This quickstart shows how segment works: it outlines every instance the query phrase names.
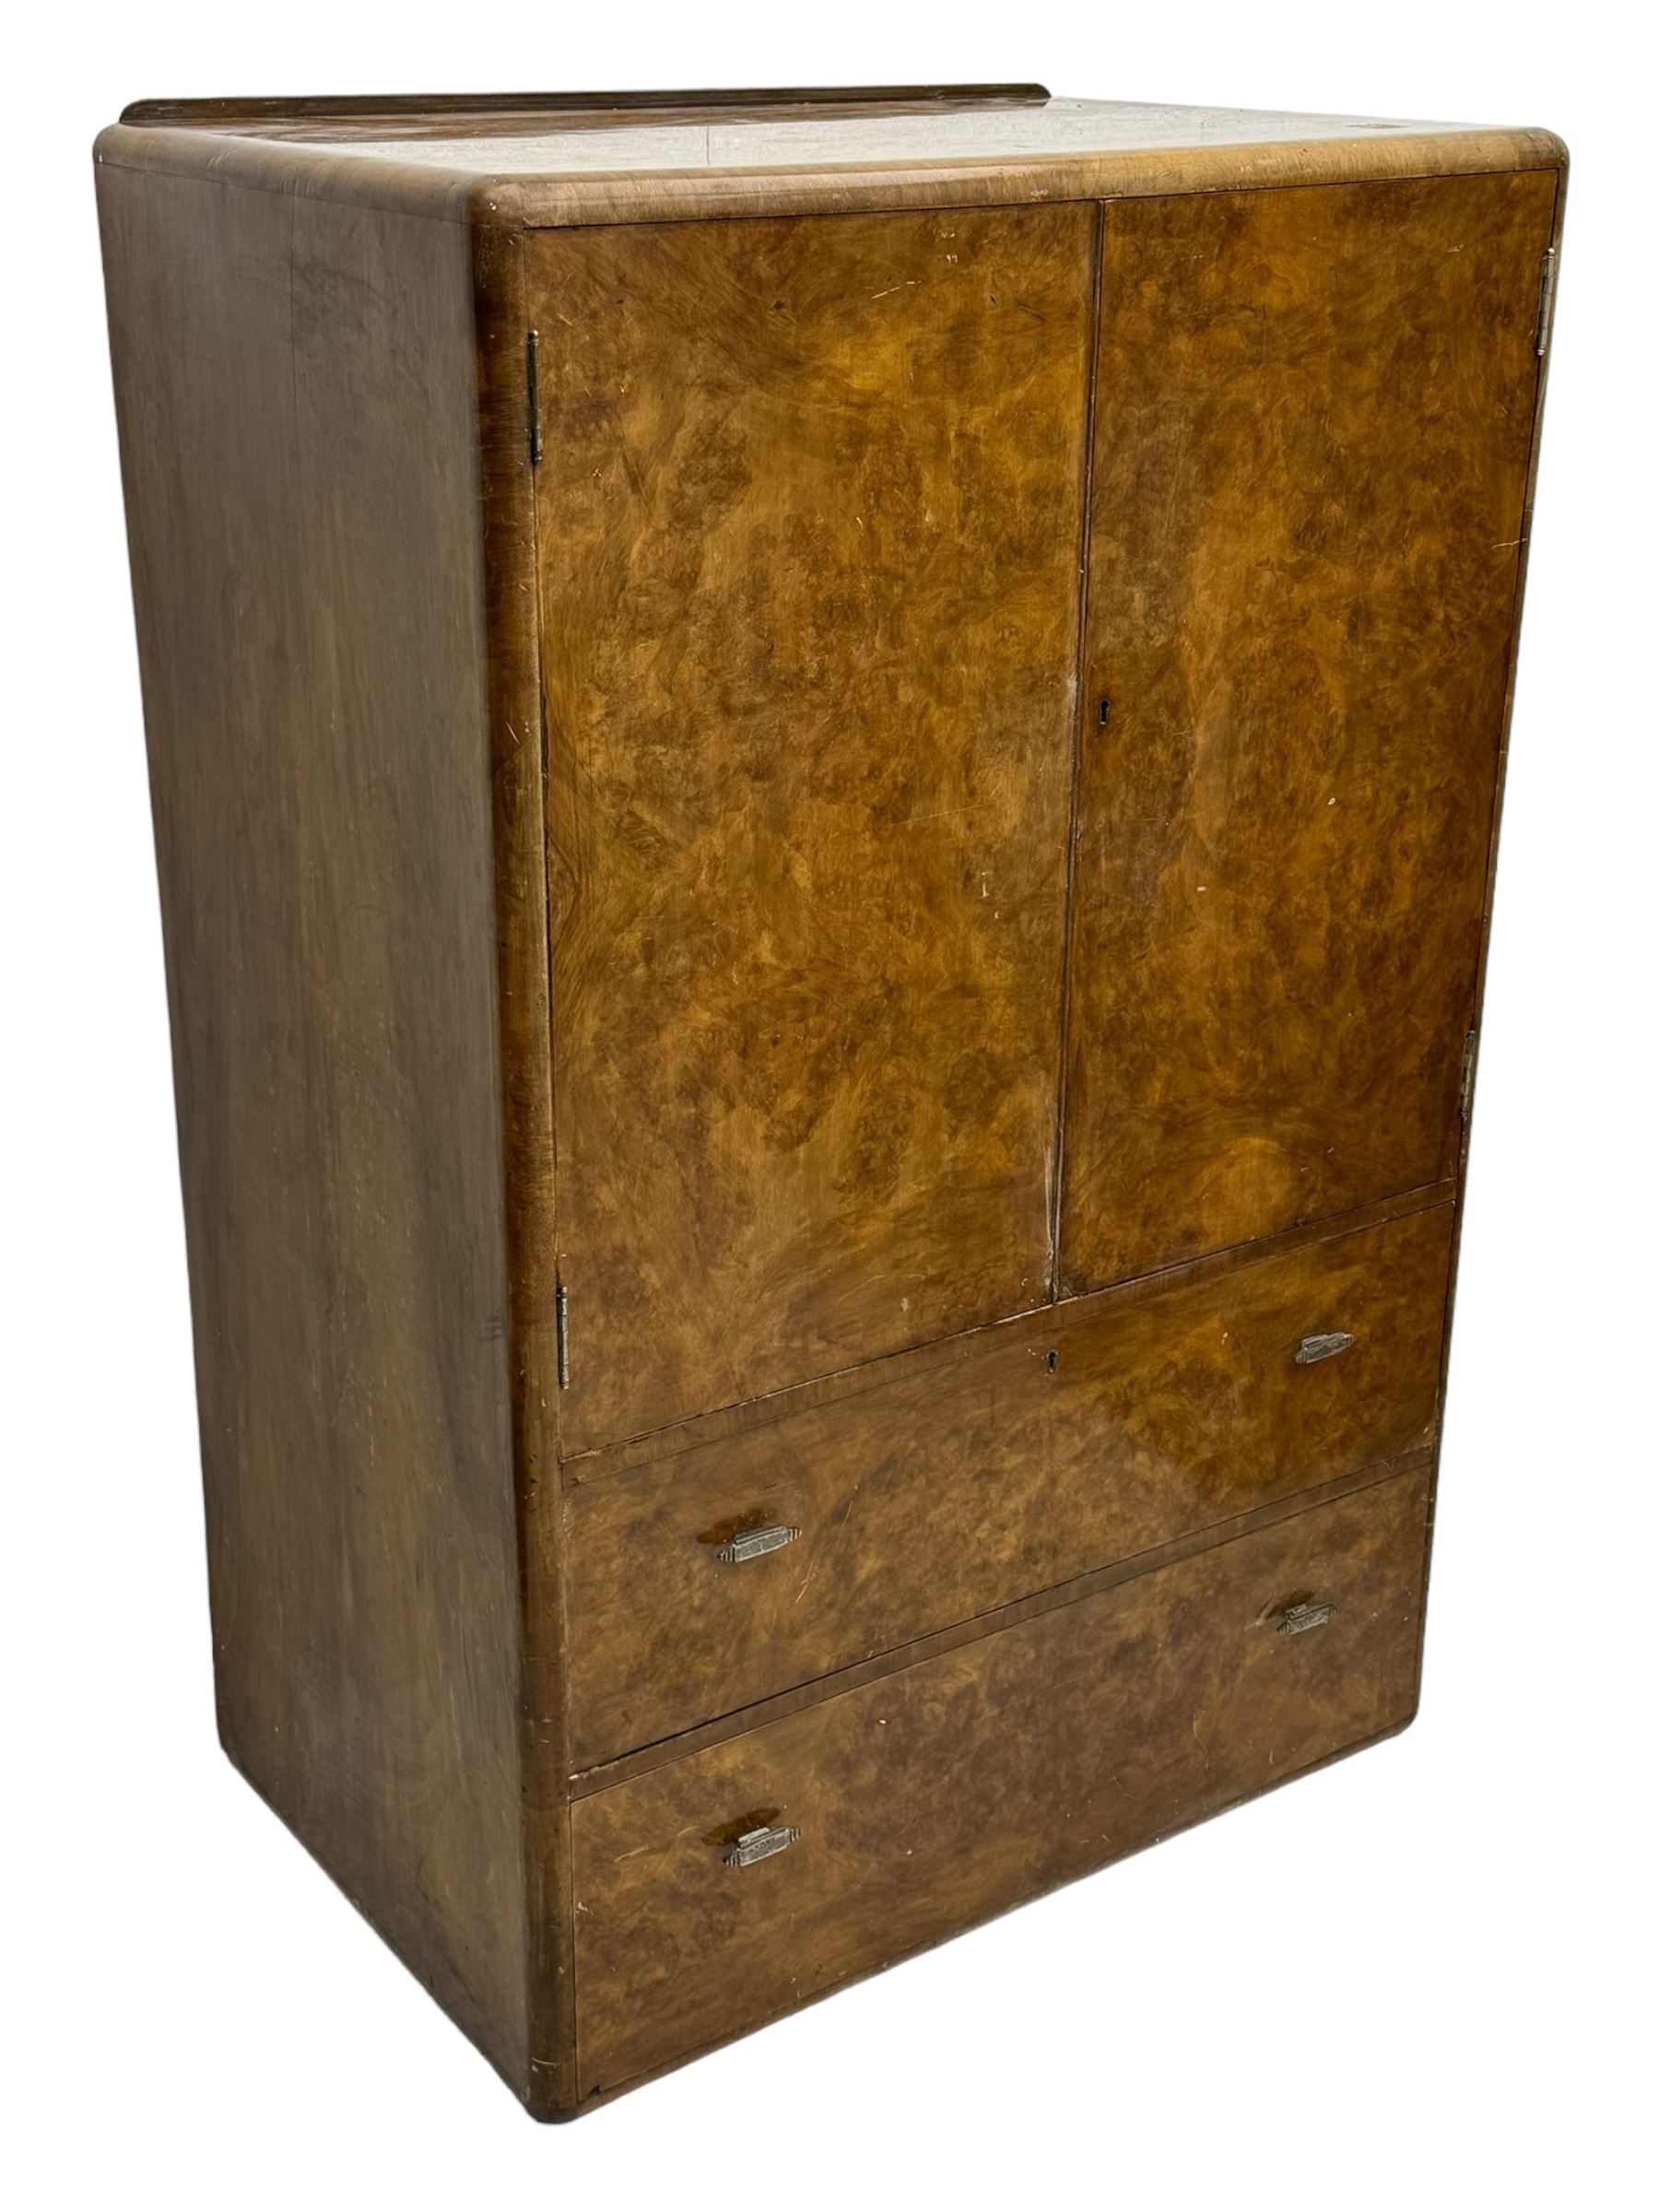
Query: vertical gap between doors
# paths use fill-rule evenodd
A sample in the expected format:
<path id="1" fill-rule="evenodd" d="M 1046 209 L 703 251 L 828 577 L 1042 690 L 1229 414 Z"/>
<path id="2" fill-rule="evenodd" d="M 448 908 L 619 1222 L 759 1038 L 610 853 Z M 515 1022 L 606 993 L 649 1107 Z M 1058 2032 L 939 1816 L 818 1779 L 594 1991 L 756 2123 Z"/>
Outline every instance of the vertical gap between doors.
<path id="1" fill-rule="evenodd" d="M 1085 726 L 1093 479 L 1102 312 L 1105 202 L 1095 203 L 1089 355 L 1083 430 L 1082 492 L 1077 567 L 1077 632 L 1071 755 L 1071 775 L 1065 879 L 1056 1105 L 1048 1181 L 1048 1302 L 1054 1303 L 1059 1298 L 1069 1054 L 1075 883 L 1082 750 Z"/>

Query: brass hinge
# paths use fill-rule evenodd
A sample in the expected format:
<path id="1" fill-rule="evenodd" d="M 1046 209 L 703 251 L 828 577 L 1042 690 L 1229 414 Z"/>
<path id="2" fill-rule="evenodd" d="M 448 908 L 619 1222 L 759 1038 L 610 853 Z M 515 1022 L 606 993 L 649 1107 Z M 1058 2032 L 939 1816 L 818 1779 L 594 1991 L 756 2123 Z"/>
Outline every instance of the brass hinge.
<path id="1" fill-rule="evenodd" d="M 1535 353 L 1541 359 L 1546 353 L 1549 339 L 1554 310 L 1559 256 L 1557 248 L 1552 245 L 1543 254 L 1535 332 Z"/>
<path id="2" fill-rule="evenodd" d="M 568 1293 L 561 1284 L 556 1287 L 555 1312 L 558 1383 L 560 1390 L 569 1389 L 571 1381 L 568 1313 Z"/>
<path id="3" fill-rule="evenodd" d="M 526 337 L 527 440 L 531 466 L 540 465 L 543 448 L 540 416 L 538 359 L 539 347 L 538 332 L 531 329 Z"/>
<path id="4" fill-rule="evenodd" d="M 1477 1032 L 1472 1030 L 1465 1036 L 1463 1052 L 1460 1088 L 1460 1113 L 1465 1123 L 1469 1117 L 1474 1082 L 1476 1060 Z"/>

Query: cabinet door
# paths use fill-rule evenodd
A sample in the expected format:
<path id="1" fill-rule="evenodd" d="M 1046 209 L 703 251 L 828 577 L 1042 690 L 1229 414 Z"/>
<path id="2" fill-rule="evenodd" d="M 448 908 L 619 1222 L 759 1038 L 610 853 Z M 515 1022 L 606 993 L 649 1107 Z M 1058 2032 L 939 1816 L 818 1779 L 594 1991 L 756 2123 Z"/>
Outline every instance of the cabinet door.
<path id="1" fill-rule="evenodd" d="M 570 1379 L 559 1407 L 565 1449 L 577 1451 L 1030 1307 L 1048 1293 L 1093 272 L 1093 211 L 1072 207 L 574 229 L 538 240 L 532 266 L 545 436 L 537 501 L 548 735 L 559 1265 L 567 1300 Z"/>
<path id="2" fill-rule="evenodd" d="M 1460 1138 L 1460 1071 L 1474 1007 L 1538 371 L 1535 347 L 1541 261 L 1554 224 L 1553 172 L 1114 202 L 1104 222 L 1062 1208 L 1062 1283 L 1085 1289 L 1430 1183 L 1453 1172 Z"/>

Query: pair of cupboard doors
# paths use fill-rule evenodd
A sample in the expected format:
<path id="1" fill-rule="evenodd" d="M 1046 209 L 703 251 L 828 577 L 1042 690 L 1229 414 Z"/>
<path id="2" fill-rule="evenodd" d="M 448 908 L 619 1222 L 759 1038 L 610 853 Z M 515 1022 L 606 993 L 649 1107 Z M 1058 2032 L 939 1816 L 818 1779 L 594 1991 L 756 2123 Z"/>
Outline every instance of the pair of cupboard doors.
<path id="1" fill-rule="evenodd" d="M 1473 1043 L 1558 173 L 1524 171 L 1078 203 L 574 229 L 543 234 L 529 263 L 547 805 L 563 1453 L 570 1458 L 907 1347 L 1442 1182 L 1456 1171 Z"/>

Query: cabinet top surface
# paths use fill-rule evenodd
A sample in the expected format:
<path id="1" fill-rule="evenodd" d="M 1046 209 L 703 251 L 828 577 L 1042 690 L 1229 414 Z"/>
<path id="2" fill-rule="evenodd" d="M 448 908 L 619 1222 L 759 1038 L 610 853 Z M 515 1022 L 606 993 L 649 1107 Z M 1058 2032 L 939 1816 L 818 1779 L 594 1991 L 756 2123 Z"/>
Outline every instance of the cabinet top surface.
<path id="1" fill-rule="evenodd" d="M 1324 177 L 1545 165 L 1561 157 L 1548 133 L 1376 118 L 1053 98 L 1037 85 L 731 92 L 549 94 L 383 99 L 155 100 L 137 103 L 100 143 L 99 159 L 148 168 L 203 170 L 328 197 L 376 196 L 396 182 L 414 199 L 499 191 L 531 221 L 608 219 L 765 203 L 776 180 L 790 180 L 825 204 L 854 204 L 880 178 L 895 201 L 935 196 L 948 179 L 1021 179 L 1020 198 L 1242 182 L 1318 181 Z"/>

